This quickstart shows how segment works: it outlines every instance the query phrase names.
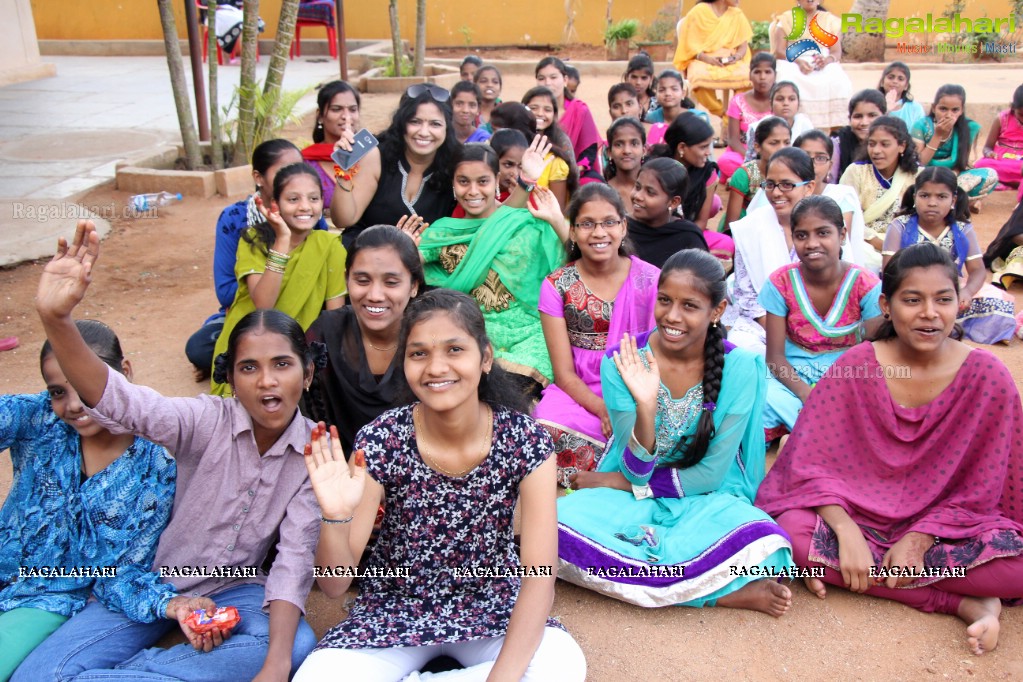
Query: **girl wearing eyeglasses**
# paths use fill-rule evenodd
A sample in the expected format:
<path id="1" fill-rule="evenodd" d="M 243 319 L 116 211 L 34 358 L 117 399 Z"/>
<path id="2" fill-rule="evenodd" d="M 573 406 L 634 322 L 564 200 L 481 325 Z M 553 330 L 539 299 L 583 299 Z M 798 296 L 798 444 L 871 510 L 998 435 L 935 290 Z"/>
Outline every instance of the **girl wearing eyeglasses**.
<path id="1" fill-rule="evenodd" d="M 564 244 L 569 237 L 560 208 L 551 190 L 533 186 L 548 162 L 545 158 L 551 149 L 546 137 L 537 136 L 522 155 L 519 179 L 507 201 L 502 205 L 496 202 L 499 169 L 497 153 L 487 144 L 466 145 L 459 150 L 452 165 L 454 177 L 453 194 L 467 217 L 440 219 L 423 232 L 420 245 L 426 283 L 432 286 L 454 289 L 472 296 L 482 308 L 488 334 L 493 343 L 497 362 L 517 380 L 525 393 L 536 394 L 554 378 L 551 363 L 544 340 L 537 308 L 541 281 L 564 262 Z M 526 210 L 528 195 L 532 190 L 533 196 Z"/>
<path id="2" fill-rule="evenodd" d="M 862 242 L 865 228 L 863 214 L 856 191 L 849 186 L 829 182 L 835 150 L 832 138 L 822 131 L 815 129 L 798 136 L 792 146 L 803 149 L 812 159 L 815 176 L 814 195 L 830 197 L 839 205 L 843 213 L 845 230 L 845 239 L 842 244 L 842 252 L 850 262 L 860 265 L 877 274 L 877 270 L 871 270 L 866 260 L 866 245 Z M 751 210 L 770 204 L 764 192 L 758 188 L 747 210 Z"/>
<path id="3" fill-rule="evenodd" d="M 574 196 L 568 210 L 570 228 L 567 249 L 568 263 L 552 272 L 541 282 L 539 304 L 540 319 L 554 374 L 554 383 L 547 386 L 533 416 L 548 429 L 556 446 L 559 482 L 566 488 L 577 471 L 591 471 L 601 457 L 611 430 L 611 423 L 602 396 L 600 381 L 600 364 L 611 339 L 619 339 L 626 333 L 635 335 L 651 328 L 659 269 L 635 256 L 628 241 L 625 207 L 618 193 L 608 185 L 594 183 L 585 186 Z"/>
<path id="4" fill-rule="evenodd" d="M 768 163 L 766 177 L 761 186 L 768 203 L 755 209 L 751 207 L 746 217 L 731 224 L 732 235 L 735 245 L 735 275 L 732 304 L 722 320 L 731 327 L 727 337 L 730 342 L 763 355 L 766 351 L 766 326 L 767 312 L 757 299 L 770 274 L 781 267 L 798 261 L 789 227 L 793 208 L 804 198 L 813 194 L 816 187 L 816 176 L 811 158 L 801 149 L 787 147 L 775 152 Z"/>
<path id="5" fill-rule="evenodd" d="M 451 214 L 456 204 L 451 192 L 453 158 L 460 145 L 455 134 L 449 91 L 438 86 L 424 83 L 411 86 L 403 95 L 390 125 L 379 137 L 379 147 L 370 151 L 356 166 L 358 170 L 336 173 L 337 190 L 331 202 L 330 213 L 335 226 L 343 229 L 342 242 L 346 249 L 351 249 L 357 237 L 367 227 L 378 224 L 396 225 L 405 216 L 418 216 L 427 224 Z M 351 151 L 354 138 L 353 131 L 345 130 L 335 147 Z"/>

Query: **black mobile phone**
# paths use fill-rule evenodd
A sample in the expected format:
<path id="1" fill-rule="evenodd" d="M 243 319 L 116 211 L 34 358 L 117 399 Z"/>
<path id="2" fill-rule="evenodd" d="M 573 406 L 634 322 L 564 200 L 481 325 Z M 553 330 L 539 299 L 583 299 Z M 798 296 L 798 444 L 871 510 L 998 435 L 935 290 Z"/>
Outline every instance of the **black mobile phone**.
<path id="1" fill-rule="evenodd" d="M 336 149 L 331 156 L 332 159 L 342 170 L 347 171 L 355 165 L 370 151 L 380 145 L 376 137 L 366 129 L 364 128 L 355 134 L 351 152 L 340 149 Z"/>

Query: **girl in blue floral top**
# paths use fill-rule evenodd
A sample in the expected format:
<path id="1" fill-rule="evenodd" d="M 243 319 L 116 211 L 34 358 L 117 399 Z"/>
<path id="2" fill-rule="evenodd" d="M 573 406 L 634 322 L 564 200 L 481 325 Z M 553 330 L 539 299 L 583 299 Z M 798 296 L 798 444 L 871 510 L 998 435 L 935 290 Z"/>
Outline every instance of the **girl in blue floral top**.
<path id="1" fill-rule="evenodd" d="M 315 564 L 332 572 L 317 579 L 329 597 L 343 596 L 360 561 L 380 503 L 386 501 L 380 535 L 365 561 L 367 575 L 360 580 L 360 593 L 345 621 L 331 629 L 295 675 L 296 682 L 335 678 L 342 669 L 347 678 L 364 682 L 419 678 L 417 671 L 436 656 L 449 655 L 466 667 L 457 679 L 583 680 L 586 664 L 578 644 L 548 616 L 553 602 L 557 545 L 553 445 L 544 428 L 522 413 L 523 395 L 506 393 L 478 304 L 463 293 L 436 289 L 413 300 L 407 308 L 398 345 L 405 377 L 418 402 L 387 412 L 359 432 L 350 468 L 331 428 L 331 448 L 321 424 L 305 459 L 324 520 Z M 521 551 L 514 546 L 512 516 L 517 500 L 521 500 Z"/>
<path id="2" fill-rule="evenodd" d="M 41 353 L 41 371 L 48 390 L 39 394 L 0 396 L 0 451 L 9 448 L 15 473 L 11 490 L 0 512 L 0 680 L 7 680 L 25 657 L 68 618 L 82 609 L 91 593 L 109 608 L 124 610 L 152 565 L 157 541 L 169 518 L 175 490 L 175 463 L 163 447 L 129 434 L 115 436 L 85 414 L 81 400 L 67 381 L 47 341 Z M 76 324 L 91 348 L 111 367 L 131 378 L 131 368 L 113 331 L 98 321 L 84 320 Z"/>

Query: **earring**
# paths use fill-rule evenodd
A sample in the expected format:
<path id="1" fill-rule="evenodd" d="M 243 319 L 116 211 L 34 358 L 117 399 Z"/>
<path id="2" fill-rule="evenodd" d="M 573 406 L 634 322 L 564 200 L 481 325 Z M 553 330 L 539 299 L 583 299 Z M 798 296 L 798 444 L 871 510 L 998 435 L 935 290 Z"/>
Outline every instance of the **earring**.
<path id="1" fill-rule="evenodd" d="M 323 127 L 322 120 L 317 120 L 315 128 L 318 131 L 322 131 Z"/>
<path id="2" fill-rule="evenodd" d="M 717 329 L 718 325 L 718 321 L 716 320 L 715 319 L 712 323 L 712 327 L 716 329 Z"/>
<path id="3" fill-rule="evenodd" d="M 885 320 L 890 319 L 890 314 L 888 313 L 884 313 L 883 316 Z"/>

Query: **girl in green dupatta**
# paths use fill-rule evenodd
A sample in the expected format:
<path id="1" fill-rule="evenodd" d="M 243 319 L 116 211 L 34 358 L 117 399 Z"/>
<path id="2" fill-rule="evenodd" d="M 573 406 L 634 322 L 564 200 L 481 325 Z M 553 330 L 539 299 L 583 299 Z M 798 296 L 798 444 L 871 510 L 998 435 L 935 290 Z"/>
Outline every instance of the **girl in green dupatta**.
<path id="1" fill-rule="evenodd" d="M 303 162 L 281 168 L 274 180 L 274 200 L 268 212 L 257 195 L 256 205 L 267 221 L 249 229 L 239 243 L 235 270 L 239 283 L 234 301 L 227 312 L 223 331 L 218 339 L 214 353 L 214 365 L 225 350 L 233 327 L 247 314 L 257 309 L 273 308 L 292 316 L 305 331 L 317 318 L 322 310 L 341 308 L 347 292 L 344 275 L 345 252 L 337 235 L 314 229 L 323 212 L 322 187 L 315 169 Z M 211 381 L 211 394 L 228 396 L 231 392 L 230 384 Z"/>
<path id="2" fill-rule="evenodd" d="M 427 284 L 461 291 L 473 297 L 481 307 L 498 362 L 507 370 L 530 381 L 530 392 L 551 382 L 553 373 L 537 309 L 540 286 L 545 277 L 563 263 L 568 230 L 556 199 L 547 189 L 532 187 L 546 166 L 545 158 L 552 147 L 544 136 L 537 136 L 523 154 L 519 180 L 505 204 L 500 206 L 496 200 L 498 165 L 497 153 L 487 144 L 466 144 L 454 159 L 454 196 L 467 215 L 465 219 L 443 218 L 430 225 L 423 234 L 420 245 Z M 524 208 L 530 193 L 529 209 Z"/>
<path id="3" fill-rule="evenodd" d="M 971 148 L 981 129 L 980 124 L 966 117 L 966 91 L 961 85 L 947 84 L 940 87 L 936 92 L 930 115 L 914 122 L 912 133 L 922 164 L 950 168 L 957 174 L 957 185 L 967 192 L 972 211 L 979 211 L 980 199 L 994 191 L 998 181 L 997 172 L 990 168 L 972 168 L 969 161 Z"/>
<path id="4" fill-rule="evenodd" d="M 840 184 L 852 187 L 858 195 L 865 223 L 864 239 L 866 245 L 863 265 L 874 272 L 879 272 L 881 264 L 881 252 L 887 228 L 900 206 L 904 191 L 912 186 L 919 169 L 916 148 L 905 124 L 900 118 L 882 116 L 875 119 L 868 129 L 866 144 L 868 160 L 850 164 L 841 177 Z"/>

